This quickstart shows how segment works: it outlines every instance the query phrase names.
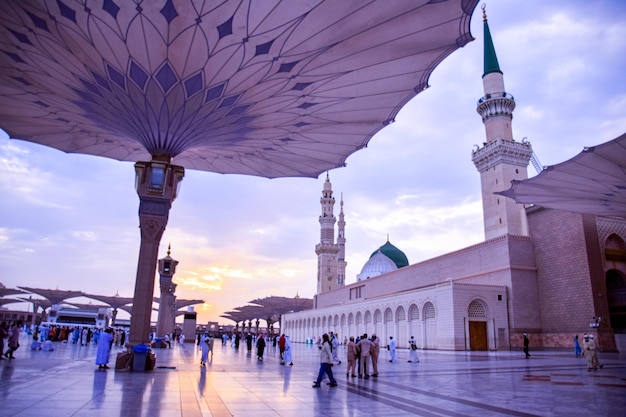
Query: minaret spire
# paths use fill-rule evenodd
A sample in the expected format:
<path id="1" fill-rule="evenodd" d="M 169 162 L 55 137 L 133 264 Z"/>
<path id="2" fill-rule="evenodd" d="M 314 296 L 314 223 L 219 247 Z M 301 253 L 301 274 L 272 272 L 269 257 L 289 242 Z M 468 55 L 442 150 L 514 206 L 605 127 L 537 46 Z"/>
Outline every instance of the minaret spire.
<path id="1" fill-rule="evenodd" d="M 499 65 L 488 24 L 486 12 L 486 6 L 484 3 L 482 6 L 483 15 L 484 41 L 484 70 L 483 77 L 490 73 L 496 72 L 502 74 Z"/>
<path id="2" fill-rule="evenodd" d="M 501 197 L 493 193 L 509 189 L 512 180 L 528 179 L 527 168 L 533 150 L 528 142 L 517 142 L 513 139 L 512 126 L 513 111 L 516 105 L 513 96 L 505 91 L 504 78 L 498 62 L 486 15 L 486 9 L 483 4 L 484 38 L 484 73 L 482 77 L 484 96 L 478 100 L 477 109 L 485 127 L 485 138 L 482 148 L 476 145 L 472 155 L 472 159 L 481 176 L 481 182 L 485 237 L 489 239 L 506 234 L 528 235 L 524 205 L 518 205 L 512 200 Z"/>
<path id="3" fill-rule="evenodd" d="M 338 224 L 338 229 L 337 246 L 339 247 L 339 251 L 337 257 L 337 282 L 339 287 L 345 285 L 345 274 L 347 263 L 345 259 L 345 246 L 346 242 L 345 231 L 345 223 L 343 207 L 344 203 L 343 198 L 343 194 L 342 192 L 340 202 L 340 210 Z"/>
<path id="4" fill-rule="evenodd" d="M 322 195 L 320 200 L 321 210 L 321 215 L 319 216 L 320 230 L 320 243 L 316 245 L 315 251 L 318 256 L 317 293 L 333 290 L 343 285 L 343 277 L 340 277 L 338 273 L 339 260 L 338 259 L 341 249 L 339 244 L 335 242 L 335 225 L 337 221 L 334 215 L 334 208 L 335 200 L 328 172 L 323 186 Z M 343 225 L 340 225 L 340 232 L 341 234 Z"/>

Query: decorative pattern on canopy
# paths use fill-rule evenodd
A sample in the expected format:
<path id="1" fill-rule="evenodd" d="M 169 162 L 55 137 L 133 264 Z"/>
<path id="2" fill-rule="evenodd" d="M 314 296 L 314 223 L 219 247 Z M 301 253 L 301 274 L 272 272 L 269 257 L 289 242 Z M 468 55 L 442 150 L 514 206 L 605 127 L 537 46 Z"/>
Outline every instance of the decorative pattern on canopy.
<path id="1" fill-rule="evenodd" d="M 50 146 L 66 152 L 97 155 L 127 161 L 150 160 L 152 155 L 170 155 L 176 164 L 192 169 L 270 177 L 302 176 L 317 177 L 321 172 L 344 165 L 347 156 L 366 146 L 374 134 L 393 121 L 402 106 L 428 86 L 429 75 L 445 57 L 472 40 L 468 23 L 478 0 L 400 0 L 396 1 L 328 0 L 301 1 L 281 0 L 226 0 L 218 2 L 183 0 L 25 0 L 0 2 L 0 125 L 10 136 Z"/>
<path id="2" fill-rule="evenodd" d="M 538 176 L 525 180 L 513 182 L 510 189 L 497 193 L 513 199 L 518 203 L 527 204 L 533 204 L 549 208 L 596 215 L 626 217 L 626 133 L 611 141 L 594 147 L 585 148 L 582 152 L 571 159 L 562 163 L 545 168 Z"/>

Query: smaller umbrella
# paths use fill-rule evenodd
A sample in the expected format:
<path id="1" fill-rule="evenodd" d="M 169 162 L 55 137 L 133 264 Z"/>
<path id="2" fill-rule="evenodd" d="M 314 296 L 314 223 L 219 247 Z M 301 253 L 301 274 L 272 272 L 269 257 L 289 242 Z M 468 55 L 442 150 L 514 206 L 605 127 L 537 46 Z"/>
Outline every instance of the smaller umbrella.
<path id="1" fill-rule="evenodd" d="M 517 203 L 538 205 L 549 208 L 594 215 L 626 217 L 626 133 L 613 140 L 593 147 L 587 147 L 580 153 L 569 160 L 556 165 L 547 167 L 537 176 L 529 179 L 518 181 L 512 181 L 512 186 L 507 190 L 495 193 L 514 199 Z"/>

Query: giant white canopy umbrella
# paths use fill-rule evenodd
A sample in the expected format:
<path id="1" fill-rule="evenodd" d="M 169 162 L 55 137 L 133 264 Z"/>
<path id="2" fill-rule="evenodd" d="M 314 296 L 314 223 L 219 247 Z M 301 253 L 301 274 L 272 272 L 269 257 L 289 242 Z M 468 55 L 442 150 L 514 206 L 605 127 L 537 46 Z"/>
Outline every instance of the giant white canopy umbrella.
<path id="1" fill-rule="evenodd" d="M 98 155 L 126 161 L 149 160 L 151 155 L 166 154 L 184 168 L 269 177 L 301 176 L 316 177 L 325 170 L 342 166 L 350 154 L 365 146 L 374 134 L 393 121 L 400 108 L 427 86 L 430 74 L 445 57 L 471 40 L 468 21 L 478 0 L 330 1 L 232 0 L 219 2 L 182 0 L 120 1 L 24 0 L 0 2 L 0 126 L 11 136 L 71 152 Z"/>
<path id="2" fill-rule="evenodd" d="M 130 334 L 130 344 L 146 342 L 148 336 L 158 247 L 183 168 L 269 177 L 317 177 L 321 172 L 344 165 L 348 155 L 366 146 L 375 133 L 392 122 L 402 106 L 427 87 L 430 74 L 445 57 L 472 40 L 469 21 L 478 0 L 401 0 L 379 1 L 349 0 L 226 0 L 218 1 L 160 0 L 23 0 L 0 2 L 0 127 L 12 137 L 35 142 L 65 151 L 108 157 L 124 161 L 150 161 L 137 163 L 141 242 Z"/>
<path id="3" fill-rule="evenodd" d="M 569 160 L 556 165 L 547 167 L 537 176 L 529 179 L 513 182 L 510 189 L 497 193 L 513 199 L 518 203 L 539 205 L 544 207 L 580 213 L 607 216 L 616 216 L 626 218 L 626 133 L 617 138 L 600 145 L 585 148 L 582 152 Z"/>

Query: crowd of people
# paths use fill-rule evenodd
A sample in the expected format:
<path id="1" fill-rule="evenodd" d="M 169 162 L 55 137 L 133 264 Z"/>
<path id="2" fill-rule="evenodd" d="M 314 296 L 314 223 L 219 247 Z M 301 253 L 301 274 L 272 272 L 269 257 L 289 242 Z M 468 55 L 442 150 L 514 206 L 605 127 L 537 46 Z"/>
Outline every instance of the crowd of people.
<path id="1" fill-rule="evenodd" d="M 366 333 L 361 336 L 357 337 L 344 338 L 344 343 L 346 350 L 346 358 L 347 362 L 346 377 L 359 378 L 369 379 L 371 377 L 378 377 L 378 364 L 381 347 L 380 339 L 375 335 L 369 337 Z M 332 370 L 334 365 L 339 365 L 343 362 L 339 359 L 338 353 L 340 344 L 339 338 L 332 330 L 329 334 L 325 334 L 318 341 L 318 346 L 320 350 L 320 367 L 317 380 L 314 381 L 313 388 L 319 388 L 324 375 L 328 376 L 329 381 L 328 385 L 332 387 L 337 386 Z M 391 336 L 386 347 L 389 352 L 389 362 L 394 363 L 397 361 L 397 343 Z M 412 335 L 409 341 L 409 363 L 418 363 L 417 347 L 415 339 Z"/>
<path id="2" fill-rule="evenodd" d="M 24 332 L 32 336 L 31 350 L 54 351 L 53 342 L 69 343 L 84 346 L 92 344 L 97 345 L 96 364 L 101 369 L 107 369 L 112 346 L 124 346 L 127 336 L 127 331 L 123 329 L 97 329 L 86 326 L 58 326 L 46 324 L 27 326 L 20 321 L 9 323 L 4 321 L 0 323 L 0 359 L 14 359 L 14 353 L 19 347 L 20 332 Z M 341 346 L 345 347 L 346 377 L 363 378 L 378 377 L 378 363 L 381 347 L 381 341 L 375 334 L 370 337 L 366 334 L 356 337 L 344 337 L 343 344 L 337 335 L 332 331 L 316 339 L 320 354 L 320 365 L 318 376 L 313 385 L 314 389 L 320 387 L 324 376 L 328 377 L 330 387 L 338 386 L 333 374 L 333 366 L 343 364 L 339 354 Z M 291 343 L 288 335 L 268 335 L 247 333 L 243 338 L 238 331 L 230 336 L 224 333 L 221 337 L 223 346 L 229 344 L 238 350 L 241 339 L 245 340 L 247 350 L 250 354 L 255 345 L 257 361 L 263 361 L 266 346 L 270 343 L 274 348 L 278 347 L 281 365 L 294 366 Z M 576 357 L 585 357 L 588 371 L 597 370 L 603 368 L 598 359 L 598 347 L 592 334 L 585 334 L 581 343 L 577 334 L 574 338 L 574 352 Z M 205 333 L 197 333 L 197 344 L 201 352 L 200 364 L 205 367 L 209 357 L 213 355 L 213 346 L 214 338 Z M 385 347 L 388 351 L 390 364 L 397 362 L 397 343 L 391 335 Z M 419 363 L 416 339 L 412 335 L 409 340 L 409 363 Z M 171 348 L 171 339 L 183 345 L 185 336 L 181 335 L 166 335 L 163 342 Z M 523 340 L 525 358 L 530 358 L 528 336 L 524 333 Z"/>
<path id="3" fill-rule="evenodd" d="M 10 324 L 3 320 L 0 324 L 0 359 L 15 359 L 14 353 L 19 347 L 20 334 L 25 333 L 31 337 L 30 349 L 34 351 L 46 351 L 51 352 L 55 350 L 54 342 L 73 344 L 83 346 L 98 345 L 96 364 L 101 369 L 107 369 L 112 346 L 118 346 L 123 347 L 127 338 L 127 330 L 110 328 L 100 329 L 89 326 L 80 326 L 52 325 L 45 323 L 38 325 L 25 325 L 21 320 Z"/>

